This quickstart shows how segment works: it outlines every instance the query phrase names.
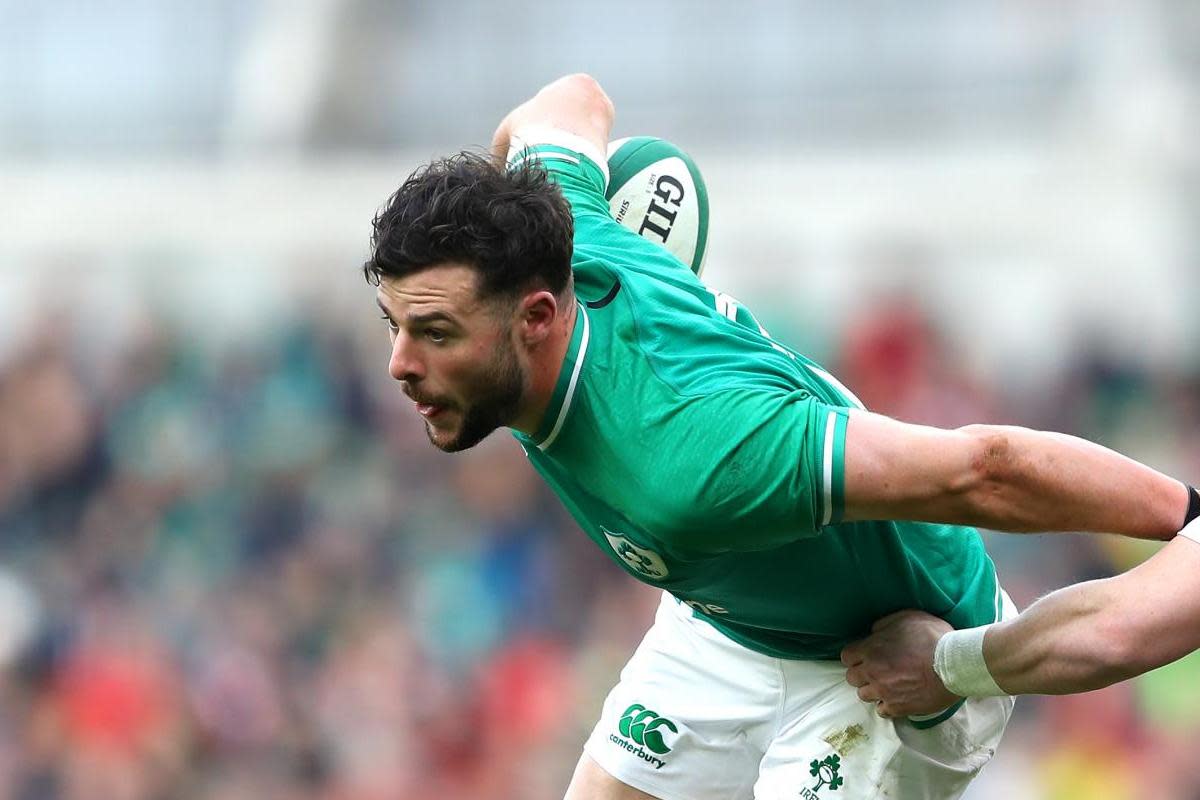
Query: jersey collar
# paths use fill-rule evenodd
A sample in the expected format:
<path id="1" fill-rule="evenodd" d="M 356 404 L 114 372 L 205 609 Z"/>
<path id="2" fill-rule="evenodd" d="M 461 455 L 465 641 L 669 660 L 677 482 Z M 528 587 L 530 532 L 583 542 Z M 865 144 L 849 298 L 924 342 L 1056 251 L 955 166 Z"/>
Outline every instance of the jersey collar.
<path id="1" fill-rule="evenodd" d="M 530 439 L 539 449 L 545 450 L 552 445 L 561 431 L 566 419 L 576 392 L 590 337 L 590 323 L 584 306 L 577 301 L 578 312 L 570 342 L 561 367 L 553 394 L 536 433 Z"/>

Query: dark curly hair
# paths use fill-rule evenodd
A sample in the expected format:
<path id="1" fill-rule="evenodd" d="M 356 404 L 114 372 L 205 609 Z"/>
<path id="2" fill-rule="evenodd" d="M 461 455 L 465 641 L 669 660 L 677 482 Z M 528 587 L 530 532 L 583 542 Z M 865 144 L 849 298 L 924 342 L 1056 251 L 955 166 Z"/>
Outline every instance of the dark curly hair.
<path id="1" fill-rule="evenodd" d="M 462 262 L 475 268 L 480 276 L 478 292 L 481 298 L 513 297 L 529 289 L 544 287 L 558 296 L 571 280 L 573 221 L 568 204 L 559 189 L 539 163 L 526 163 L 509 168 L 482 154 L 464 151 L 421 167 L 410 175 L 373 220 L 372 255 L 363 266 L 364 277 L 375 286 L 385 277 L 402 277 L 446 261 Z"/>

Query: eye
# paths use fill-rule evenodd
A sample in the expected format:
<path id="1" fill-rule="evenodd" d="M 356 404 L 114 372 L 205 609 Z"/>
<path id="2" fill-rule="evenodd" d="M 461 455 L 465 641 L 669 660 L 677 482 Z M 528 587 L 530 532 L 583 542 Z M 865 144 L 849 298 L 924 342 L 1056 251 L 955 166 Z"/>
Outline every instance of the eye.
<path id="1" fill-rule="evenodd" d="M 379 318 L 387 323 L 387 326 L 391 332 L 398 332 L 399 328 L 392 320 L 391 318 L 385 315 L 381 315 Z"/>
<path id="2" fill-rule="evenodd" d="M 424 335 L 431 343 L 438 344 L 443 343 L 448 339 L 447 335 L 444 331 L 437 329 L 426 329 Z"/>

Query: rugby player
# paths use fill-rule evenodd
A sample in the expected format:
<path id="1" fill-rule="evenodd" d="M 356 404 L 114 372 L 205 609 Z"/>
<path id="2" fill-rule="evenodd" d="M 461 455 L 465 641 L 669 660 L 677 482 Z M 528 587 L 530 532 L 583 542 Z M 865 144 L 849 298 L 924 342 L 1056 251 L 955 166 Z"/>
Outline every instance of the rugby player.
<path id="1" fill-rule="evenodd" d="M 1103 448 L 1066 436 L 990 425 L 938 431 L 867 413 L 847 389 L 819 365 L 766 336 L 747 313 L 730 314 L 682 262 L 612 220 L 604 194 L 613 105 L 594 79 L 573 74 L 547 86 L 501 121 L 492 145 L 505 162 L 464 153 L 426 165 L 408 178 L 375 218 L 371 256 L 364 267 L 391 335 L 390 373 L 416 405 L 433 445 L 448 452 L 470 447 L 505 425 L 584 530 L 611 559 L 637 578 L 665 590 L 655 622 L 607 698 L 566 793 L 568 800 L 741 800 L 745 798 L 956 798 L 993 752 L 1013 707 L 1010 696 L 967 699 L 927 717 L 883 719 L 848 686 L 838 654 L 886 613 L 918 607 L 965 629 L 997 621 L 1011 611 L 974 525 L 1013 531 L 1096 530 L 1166 540 L 1182 527 L 1189 496 L 1183 484 Z"/>

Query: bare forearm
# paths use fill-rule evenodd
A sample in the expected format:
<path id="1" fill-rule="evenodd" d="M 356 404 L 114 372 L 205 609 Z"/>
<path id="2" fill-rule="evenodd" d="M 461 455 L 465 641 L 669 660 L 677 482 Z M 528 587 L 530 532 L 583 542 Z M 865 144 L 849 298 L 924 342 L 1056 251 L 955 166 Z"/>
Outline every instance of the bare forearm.
<path id="1" fill-rule="evenodd" d="M 974 472 L 980 478 L 965 496 L 975 517 L 974 524 L 1005 531 L 1082 531 L 1118 533 L 1139 538 L 1166 540 L 1181 528 L 1188 506 L 1187 488 L 1178 481 L 1104 447 L 1072 436 L 1011 427 L 973 426 L 963 431 L 981 440 L 977 451 L 980 462 Z"/>
<path id="2" fill-rule="evenodd" d="M 1184 525 L 1189 500 L 1187 488 L 1176 480 L 1099 445 L 1070 436 L 1012 427 L 976 425 L 950 431 L 904 423 L 864 411 L 851 411 L 847 428 L 845 483 L 846 520 L 902 519 L 970 525 L 1011 532 L 1062 531 L 1108 532 L 1149 539 L 1169 539 Z"/>
<path id="3" fill-rule="evenodd" d="M 1069 693 L 1102 687 L 1172 662 L 1200 646 L 1200 582 L 1196 580 L 1200 564 L 1200 544 L 1180 535 L 1147 561 L 1121 576 L 1066 587 L 1042 598 L 1016 618 L 991 627 L 983 639 L 983 654 L 989 672 L 1001 688 L 1011 693 Z M 1188 527 L 1194 531 L 1200 522 Z"/>
<path id="4" fill-rule="evenodd" d="M 1111 605 L 1114 601 L 1109 582 L 1092 581 L 1063 589 L 1044 597 L 1016 618 L 993 626 L 984 637 L 983 652 L 987 667 L 997 685 L 1010 694 L 1064 694 L 1097 689 L 1139 674 L 1138 665 L 1125 662 L 1120 648 L 1121 637 L 1108 629 Z"/>

